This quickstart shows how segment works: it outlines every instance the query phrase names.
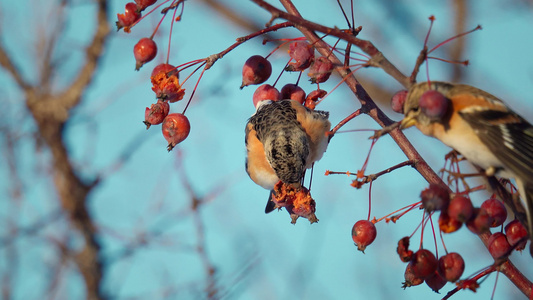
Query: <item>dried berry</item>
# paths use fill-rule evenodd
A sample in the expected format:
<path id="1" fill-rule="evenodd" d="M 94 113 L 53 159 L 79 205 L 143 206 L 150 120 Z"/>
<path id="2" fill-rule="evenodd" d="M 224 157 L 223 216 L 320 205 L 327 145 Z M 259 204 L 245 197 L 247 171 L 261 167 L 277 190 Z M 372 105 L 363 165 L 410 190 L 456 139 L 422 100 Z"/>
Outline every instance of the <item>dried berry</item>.
<path id="1" fill-rule="evenodd" d="M 408 237 L 403 237 L 398 243 L 397 252 L 402 262 L 410 262 L 413 256 L 413 251 L 409 249 L 410 237 L 406 236 Z"/>
<path id="2" fill-rule="evenodd" d="M 310 78 L 311 83 L 322 83 L 328 80 L 333 70 L 334 66 L 333 63 L 326 57 L 322 56 L 318 57 L 310 67 L 308 75 Z"/>
<path id="3" fill-rule="evenodd" d="M 118 21 L 116 22 L 117 30 L 124 28 L 128 28 L 141 18 L 141 13 L 138 11 L 137 6 L 135 3 L 130 2 L 125 5 L 125 13 L 123 14 L 117 14 L 117 17 Z M 124 30 L 127 31 L 126 29 Z"/>
<path id="4" fill-rule="evenodd" d="M 292 42 L 289 46 L 289 54 L 292 60 L 285 69 L 287 71 L 302 71 L 309 67 L 312 63 L 314 59 L 314 49 L 311 45 L 304 41 L 298 41 Z"/>
<path id="5" fill-rule="evenodd" d="M 152 90 L 156 93 L 156 97 L 159 99 L 166 100 L 172 103 L 182 100 L 185 94 L 185 89 L 180 85 L 178 76 L 179 74 L 175 68 L 171 65 L 167 64 L 161 64 L 156 66 L 152 72 L 151 80 L 152 84 Z"/>
<path id="6" fill-rule="evenodd" d="M 422 284 L 425 280 L 421 278 L 420 277 L 415 275 L 413 271 L 413 264 L 409 263 L 406 268 L 404 275 L 405 282 L 403 282 L 402 288 L 404 288 L 404 289 L 408 287 L 415 286 Z"/>
<path id="7" fill-rule="evenodd" d="M 158 100 L 156 104 L 152 104 L 150 108 L 147 107 L 145 111 L 145 121 L 143 122 L 147 127 L 148 130 L 152 124 L 153 125 L 161 124 L 169 112 L 169 106 L 168 102 L 164 101 Z"/>
<path id="8" fill-rule="evenodd" d="M 430 212 L 438 210 L 442 210 L 446 209 L 448 205 L 450 200 L 450 196 L 448 188 L 440 185 L 432 183 L 430 186 L 421 193 L 421 199 L 423 207 L 427 212 Z"/>
<path id="9" fill-rule="evenodd" d="M 461 228 L 463 223 L 453 218 L 450 218 L 447 212 L 443 211 L 441 211 L 438 221 L 439 225 L 439 229 L 444 233 L 451 233 L 456 231 L 460 229 Z"/>

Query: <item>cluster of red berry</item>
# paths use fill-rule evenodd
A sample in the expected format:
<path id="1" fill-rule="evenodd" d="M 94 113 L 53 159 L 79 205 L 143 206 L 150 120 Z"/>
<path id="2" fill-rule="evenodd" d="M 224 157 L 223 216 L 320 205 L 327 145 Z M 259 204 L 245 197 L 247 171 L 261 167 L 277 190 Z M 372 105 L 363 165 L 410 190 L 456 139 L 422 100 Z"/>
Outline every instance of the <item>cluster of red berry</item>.
<path id="1" fill-rule="evenodd" d="M 322 57 L 315 58 L 314 47 L 305 41 L 295 41 L 290 43 L 289 50 L 290 61 L 283 71 L 296 72 L 302 72 L 307 69 L 309 69 L 308 75 L 312 83 L 320 84 L 328 80 L 332 72 L 334 67 L 327 57 Z M 253 95 L 253 104 L 257 107 L 257 103 L 263 100 L 277 101 L 283 99 L 289 99 L 294 100 L 312 109 L 316 106 L 317 102 L 325 96 L 327 92 L 318 88 L 312 91 L 307 96 L 305 91 L 297 84 L 290 83 L 283 86 L 280 91 L 272 85 L 268 84 L 263 84 L 256 89 Z M 242 82 L 241 89 L 249 85 L 257 85 L 263 83 L 270 78 L 272 71 L 272 67 L 268 59 L 259 55 L 253 55 L 245 63 L 242 70 Z"/>
<path id="2" fill-rule="evenodd" d="M 163 63 L 156 66 L 151 73 L 152 90 L 156 93 L 157 102 L 149 107 L 145 108 L 145 118 L 144 123 L 149 129 L 151 125 L 157 125 L 162 124 L 162 134 L 169 144 L 167 148 L 169 151 L 179 143 L 186 139 L 190 131 L 190 124 L 188 119 L 184 114 L 176 113 L 170 113 L 170 107 L 169 103 L 173 103 L 183 99 L 185 91 L 180 84 L 178 68 L 168 63 Z M 116 22 L 117 30 L 123 29 L 124 31 L 129 33 L 132 27 L 140 21 L 142 15 L 142 11 L 154 4 L 158 0 L 135 0 L 135 3 L 131 2 L 126 4 L 124 14 L 117 14 L 118 21 Z M 151 61 L 157 56 L 157 46 L 152 37 L 146 37 L 140 39 L 135 45 L 133 50 L 136 63 L 135 69 L 138 70 L 146 63 Z"/>

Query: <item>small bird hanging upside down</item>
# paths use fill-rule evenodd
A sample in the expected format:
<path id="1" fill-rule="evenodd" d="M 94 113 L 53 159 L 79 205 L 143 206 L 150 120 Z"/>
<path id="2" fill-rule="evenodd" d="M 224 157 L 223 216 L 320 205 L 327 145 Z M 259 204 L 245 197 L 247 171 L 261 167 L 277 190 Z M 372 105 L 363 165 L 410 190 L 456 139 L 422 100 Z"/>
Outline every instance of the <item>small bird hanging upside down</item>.
<path id="1" fill-rule="evenodd" d="M 315 214 L 315 201 L 310 197 L 309 192 L 302 184 L 306 169 L 312 168 L 314 162 L 320 160 L 328 145 L 328 135 L 331 125 L 328 112 L 312 110 L 293 100 L 286 100 L 276 101 L 264 100 L 257 104 L 256 111 L 248 121 L 245 131 L 245 140 L 247 151 L 246 170 L 251 179 L 257 184 L 271 191 L 265 212 L 268 213 L 277 208 L 285 207 L 291 215 L 294 223 L 299 216 L 305 217 L 312 223 L 317 221 Z"/>

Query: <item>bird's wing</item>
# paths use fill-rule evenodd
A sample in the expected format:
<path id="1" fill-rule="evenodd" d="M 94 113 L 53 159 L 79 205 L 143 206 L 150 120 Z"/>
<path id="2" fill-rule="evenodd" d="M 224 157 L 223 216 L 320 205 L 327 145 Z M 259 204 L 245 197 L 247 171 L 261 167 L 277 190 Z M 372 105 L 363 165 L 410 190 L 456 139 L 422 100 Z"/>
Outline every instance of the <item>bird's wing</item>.
<path id="1" fill-rule="evenodd" d="M 465 108 L 458 113 L 476 132 L 481 140 L 508 169 L 514 174 L 526 182 L 533 183 L 533 126 L 521 117 L 507 108 L 503 109 L 499 109 Z"/>

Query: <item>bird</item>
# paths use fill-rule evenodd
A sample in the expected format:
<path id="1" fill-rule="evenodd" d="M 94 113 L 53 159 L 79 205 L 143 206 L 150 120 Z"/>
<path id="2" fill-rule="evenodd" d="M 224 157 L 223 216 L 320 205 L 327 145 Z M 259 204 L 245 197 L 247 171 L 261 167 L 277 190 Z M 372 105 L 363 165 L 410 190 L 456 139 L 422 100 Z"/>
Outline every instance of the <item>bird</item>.
<path id="1" fill-rule="evenodd" d="M 525 220 L 521 220 L 528 231 L 529 237 L 533 242 L 533 126 L 527 121 L 508 107 L 502 100 L 485 91 L 469 85 L 435 81 L 417 83 L 409 88 L 404 105 L 404 118 L 400 123 L 401 128 L 416 126 L 423 134 L 436 138 L 448 146 L 456 150 L 472 164 L 484 170 L 487 177 L 497 176 L 510 179 L 514 178 L 518 188 L 521 199 L 520 213 L 525 214 Z M 443 96 L 443 100 L 437 101 L 445 104 L 436 109 L 440 105 L 420 105 L 428 91 L 435 91 Z M 530 248 L 533 256 L 533 244 Z"/>
<path id="2" fill-rule="evenodd" d="M 247 151 L 245 166 L 247 172 L 252 181 L 264 188 L 271 191 L 265 210 L 267 214 L 275 209 L 276 205 L 272 200 L 274 186 L 280 181 L 291 186 L 297 190 L 301 188 L 305 171 L 313 166 L 313 163 L 321 159 L 328 146 L 328 133 L 331 127 L 329 119 L 329 112 L 317 110 L 312 110 L 293 100 L 286 99 L 277 101 L 265 100 L 261 101 L 257 104 L 255 113 L 249 119 L 245 128 L 245 143 Z"/>

